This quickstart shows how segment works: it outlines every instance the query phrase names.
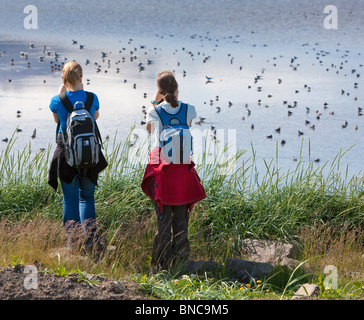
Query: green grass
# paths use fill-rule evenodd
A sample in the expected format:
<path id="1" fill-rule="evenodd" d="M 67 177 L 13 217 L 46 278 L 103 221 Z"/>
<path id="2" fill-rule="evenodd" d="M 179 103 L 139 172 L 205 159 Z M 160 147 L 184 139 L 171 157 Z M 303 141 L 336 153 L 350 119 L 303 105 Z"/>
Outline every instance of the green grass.
<path id="1" fill-rule="evenodd" d="M 278 266 L 268 279 L 262 281 L 253 279 L 248 283 L 242 283 L 219 278 L 214 278 L 207 274 L 199 275 L 193 274 L 176 277 L 172 274 L 165 272 L 160 272 L 154 275 L 149 276 L 145 274 L 140 274 L 134 275 L 133 279 L 137 281 L 151 297 L 156 297 L 165 300 L 250 300 L 255 299 L 284 300 L 292 298 L 301 285 L 308 282 L 317 284 L 320 288 L 320 292 L 317 298 L 322 299 L 335 299 L 346 300 L 364 297 L 364 291 L 363 282 L 354 282 L 348 283 L 337 289 L 325 287 L 323 283 L 324 275 L 315 276 L 306 274 L 301 271 L 293 271 Z"/>
<path id="2" fill-rule="evenodd" d="M 118 142 L 116 135 L 114 140 L 105 142 L 105 152 L 109 165 L 101 175 L 95 197 L 99 232 L 106 240 L 108 244 L 116 246 L 116 252 L 110 261 L 104 261 L 97 265 L 87 266 L 94 273 L 105 273 L 114 278 L 133 276 L 152 295 L 165 299 L 249 299 L 254 297 L 279 299 L 290 295 L 304 281 L 310 280 L 319 284 L 324 264 L 339 264 L 341 273 L 361 271 L 364 267 L 359 254 L 363 248 L 362 234 L 364 217 L 364 178 L 346 176 L 341 169 L 340 164 L 346 152 L 339 152 L 335 158 L 321 166 L 311 162 L 305 165 L 299 160 L 294 169 L 287 172 L 278 167 L 276 161 L 265 162 L 265 172 L 257 172 L 255 152 L 252 145 L 253 157 L 248 159 L 245 150 L 239 150 L 225 162 L 223 156 L 230 152 L 227 147 L 222 148 L 216 158 L 208 158 L 211 146 L 206 145 L 202 157 L 196 166 L 208 197 L 196 205 L 190 219 L 190 239 L 193 257 L 197 259 L 214 259 L 220 263 L 229 257 L 242 257 L 242 245 L 245 238 L 274 239 L 298 244 L 302 252 L 302 260 L 309 259 L 308 266 L 317 268 L 312 276 L 291 271 L 278 270 L 274 276 L 260 284 L 254 282 L 244 286 L 238 283 L 203 275 L 174 279 L 172 274 L 148 275 L 152 243 L 156 227 L 153 203 L 142 191 L 140 186 L 148 156 L 145 140 L 130 146 L 134 138 L 132 130 L 124 141 Z M 0 222 L 20 224 L 38 220 L 61 225 L 62 209 L 62 194 L 60 187 L 56 193 L 47 183 L 49 163 L 52 155 L 50 145 L 45 151 L 36 153 L 31 151 L 30 144 L 21 151 L 14 151 L 15 134 L 0 155 Z M 5 226 L 0 232 L 0 244 L 5 248 L 0 257 L 2 263 L 10 263 L 13 256 L 36 260 L 40 258 L 27 254 L 28 247 L 22 247 L 16 240 L 12 245 L 8 230 Z M 343 298 L 363 296 L 363 281 L 353 281 L 344 277 L 339 290 L 322 290 L 323 295 Z M 43 247 L 48 247 L 58 242 L 54 239 L 60 232 L 56 231 L 45 235 L 43 240 L 52 243 Z M 359 257 L 343 261 L 339 261 L 339 257 Z M 39 243 L 25 238 L 31 243 L 36 247 Z M 320 248 L 325 248 L 331 253 L 322 252 Z M 24 239 L 13 235 L 17 240 Z M 139 155 L 144 163 L 138 161 Z M 321 247 L 314 245 L 320 243 Z"/>

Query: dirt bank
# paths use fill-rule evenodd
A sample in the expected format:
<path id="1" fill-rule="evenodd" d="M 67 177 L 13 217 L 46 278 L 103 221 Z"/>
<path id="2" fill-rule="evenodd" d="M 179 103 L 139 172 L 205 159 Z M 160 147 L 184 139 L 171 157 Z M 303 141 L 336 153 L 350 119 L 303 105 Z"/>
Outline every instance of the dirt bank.
<path id="1" fill-rule="evenodd" d="M 9 267 L 0 269 L 0 300 L 148 300 L 140 287 L 136 282 L 130 281 L 116 281 L 98 276 L 73 273 L 66 276 L 59 276 L 53 273 L 44 272 L 40 270 L 36 273 L 36 281 L 32 283 L 29 279 L 33 275 L 29 273 L 24 273 L 24 267 Z M 37 284 L 37 288 L 31 287 Z"/>

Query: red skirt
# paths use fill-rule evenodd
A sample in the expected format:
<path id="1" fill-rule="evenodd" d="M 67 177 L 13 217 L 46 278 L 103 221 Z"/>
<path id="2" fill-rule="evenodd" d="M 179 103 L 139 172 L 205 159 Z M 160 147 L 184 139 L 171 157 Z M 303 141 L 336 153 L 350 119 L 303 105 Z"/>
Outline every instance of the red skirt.
<path id="1" fill-rule="evenodd" d="M 166 164 L 160 160 L 160 148 L 154 148 L 150 155 L 150 161 L 147 165 L 141 185 L 143 192 L 153 200 L 159 207 L 162 212 L 163 210 L 163 205 L 170 205 L 172 206 L 188 204 L 191 211 L 194 204 L 200 201 L 206 197 L 205 191 L 201 183 L 193 162 L 189 164 Z"/>

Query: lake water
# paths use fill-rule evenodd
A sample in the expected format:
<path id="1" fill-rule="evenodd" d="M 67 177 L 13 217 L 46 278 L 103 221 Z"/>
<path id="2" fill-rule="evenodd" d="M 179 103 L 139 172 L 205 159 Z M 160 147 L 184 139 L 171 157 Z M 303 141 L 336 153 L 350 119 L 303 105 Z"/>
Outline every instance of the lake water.
<path id="1" fill-rule="evenodd" d="M 180 88 L 180 99 L 195 105 L 199 116 L 207 119 L 200 125 L 194 123 L 193 128 L 207 131 L 209 138 L 211 125 L 223 132 L 220 143 L 228 142 L 228 128 L 233 130 L 237 148 L 247 149 L 246 159 L 252 156 L 251 144 L 255 149 L 258 169 L 264 169 L 264 160 L 274 159 L 283 170 L 296 167 L 297 162 L 292 160 L 301 156 L 304 164 L 317 159 L 314 166 L 320 166 L 333 160 L 337 153 L 353 146 L 340 162 L 344 172 L 348 164 L 350 175 L 363 173 L 364 145 L 363 137 L 364 119 L 360 108 L 364 108 L 363 97 L 363 66 L 364 44 L 363 29 L 364 3 L 360 1 L 293 1 L 283 0 L 273 1 L 213 0 L 173 2 L 169 1 L 64 1 L 57 3 L 39 0 L 34 3 L 38 10 L 38 30 L 24 29 L 24 8 L 30 1 L 9 2 L 0 0 L 0 110 L 1 116 L 0 139 L 10 138 L 17 126 L 23 131 L 17 133 L 15 148 L 22 148 L 28 144 L 36 151 L 54 143 L 56 125 L 49 110 L 49 103 L 61 83 L 61 73 L 54 66 L 66 61 L 77 60 L 83 65 L 85 89 L 95 92 L 99 98 L 101 107 L 98 121 L 102 135 L 124 139 L 134 124 L 139 134 L 147 133 L 141 124 L 144 119 L 143 106 L 149 107 L 149 102 L 155 90 L 155 77 L 158 72 L 165 69 L 175 72 Z M 337 6 L 339 28 L 329 30 L 324 27 L 325 14 L 324 9 L 328 4 Z M 146 69 L 141 71 L 137 68 L 140 61 Z M 35 128 L 37 134 L 35 139 L 30 138 Z M 0 140 L 1 151 L 7 144 Z M 213 78 L 208 84 L 206 76 Z M 21 53 L 28 55 L 27 61 Z M 107 53 L 104 59 L 101 52 Z"/>

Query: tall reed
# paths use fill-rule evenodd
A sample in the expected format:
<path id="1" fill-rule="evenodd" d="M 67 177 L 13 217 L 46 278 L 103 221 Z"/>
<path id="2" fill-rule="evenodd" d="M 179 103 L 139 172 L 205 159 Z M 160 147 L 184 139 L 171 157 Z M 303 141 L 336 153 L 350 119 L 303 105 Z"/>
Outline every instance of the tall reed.
<path id="1" fill-rule="evenodd" d="M 265 161 L 265 172 L 258 172 L 256 152 L 251 145 L 252 156 L 248 158 L 246 149 L 231 153 L 228 146 L 209 144 L 206 138 L 205 147 L 200 159 L 196 160 L 196 167 L 208 197 L 196 205 L 191 216 L 190 232 L 192 244 L 200 251 L 205 248 L 205 255 L 230 250 L 231 254 L 238 253 L 244 238 L 278 238 L 285 241 L 298 241 L 298 233 L 304 226 L 316 223 L 340 226 L 346 222 L 356 227 L 362 224 L 364 211 L 363 207 L 364 181 L 356 176 L 348 177 L 347 172 L 343 175 L 340 164 L 345 152 L 339 152 L 332 161 L 320 166 L 311 162 L 307 165 L 299 161 L 294 169 L 283 171 L 278 165 L 279 161 Z M 145 166 L 149 158 L 148 141 L 138 137 L 132 129 L 124 140 L 119 140 L 116 132 L 114 140 L 105 141 L 104 150 L 109 166 L 102 172 L 96 194 L 96 208 L 101 231 L 107 231 L 109 239 L 113 239 L 113 235 L 137 220 L 153 217 L 154 206 L 151 201 L 142 191 L 140 186 Z M 44 151 L 35 153 L 31 150 L 30 145 L 19 151 L 13 151 L 15 138 L 14 134 L 7 146 L 0 154 L 0 215 L 16 219 L 26 219 L 35 215 L 60 219 L 62 213 L 61 204 L 62 196 L 59 190 L 56 194 L 47 184 L 47 178 L 51 147 Z M 206 247 L 200 247 L 200 243 L 206 243 Z"/>

